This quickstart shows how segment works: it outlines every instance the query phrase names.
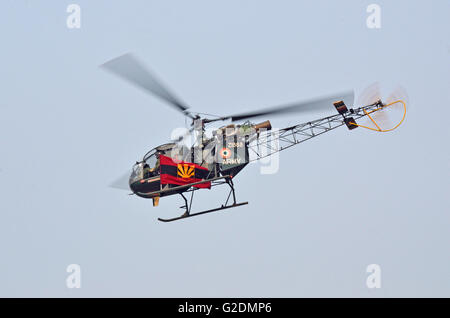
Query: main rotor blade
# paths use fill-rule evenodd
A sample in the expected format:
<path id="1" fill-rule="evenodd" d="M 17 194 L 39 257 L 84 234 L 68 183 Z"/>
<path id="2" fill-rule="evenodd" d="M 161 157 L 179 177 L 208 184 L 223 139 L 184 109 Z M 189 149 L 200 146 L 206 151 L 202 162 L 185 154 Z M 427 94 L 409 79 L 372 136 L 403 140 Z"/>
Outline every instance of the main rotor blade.
<path id="1" fill-rule="evenodd" d="M 330 95 L 301 102 L 284 105 L 277 107 L 273 107 L 265 109 L 258 111 L 239 114 L 234 115 L 225 117 L 222 119 L 227 119 L 231 118 L 232 121 L 237 121 L 257 117 L 269 115 L 278 115 L 292 113 L 300 113 L 314 111 L 328 108 L 332 110 L 333 102 L 340 100 L 344 100 L 347 104 L 353 105 L 354 94 L 353 91 L 346 91 L 341 93 L 337 94 Z"/>
<path id="2" fill-rule="evenodd" d="M 194 117 L 187 111 L 188 107 L 177 98 L 148 70 L 130 53 L 127 53 L 103 64 L 100 67 L 104 68 L 112 73 L 153 94 L 164 100 L 183 113 L 192 119 Z"/>

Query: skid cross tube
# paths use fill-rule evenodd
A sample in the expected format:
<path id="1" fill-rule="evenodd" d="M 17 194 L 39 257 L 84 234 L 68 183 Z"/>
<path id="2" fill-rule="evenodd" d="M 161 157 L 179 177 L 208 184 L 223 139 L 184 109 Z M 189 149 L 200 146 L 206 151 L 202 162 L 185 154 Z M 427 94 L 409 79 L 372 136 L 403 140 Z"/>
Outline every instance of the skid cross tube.
<path id="1" fill-rule="evenodd" d="M 225 204 L 222 204 L 220 207 L 199 212 L 191 213 L 192 202 L 194 191 L 192 191 L 191 197 L 191 201 L 189 205 L 186 197 L 181 193 L 180 194 L 185 201 L 185 205 L 184 205 L 179 208 L 184 208 L 186 209 L 185 213 L 178 217 L 168 219 L 158 218 L 159 221 L 164 222 L 170 222 L 187 218 L 200 215 L 232 208 L 248 204 L 248 202 L 237 203 L 236 200 L 234 185 L 229 175 L 226 179 L 225 177 L 226 182 L 230 187 L 230 191 L 227 197 Z M 231 195 L 233 199 L 233 204 L 227 205 Z"/>
<path id="2" fill-rule="evenodd" d="M 188 203 L 187 198 L 182 194 L 184 193 L 180 193 L 180 194 L 183 199 L 185 203 L 185 204 L 179 207 L 182 209 L 184 208 L 185 209 L 185 213 L 189 214 L 190 209 L 190 205 L 188 205 Z M 191 202 L 192 204 L 192 201 Z"/>

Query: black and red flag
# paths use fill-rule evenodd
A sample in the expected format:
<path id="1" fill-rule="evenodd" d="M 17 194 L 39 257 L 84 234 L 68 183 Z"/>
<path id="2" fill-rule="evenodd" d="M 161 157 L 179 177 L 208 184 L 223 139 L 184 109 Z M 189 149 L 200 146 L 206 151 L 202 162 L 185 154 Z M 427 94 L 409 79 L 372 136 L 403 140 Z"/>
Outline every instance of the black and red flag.
<path id="1" fill-rule="evenodd" d="M 175 162 L 172 158 L 162 155 L 160 155 L 160 180 L 161 184 L 165 184 L 184 185 L 201 181 L 207 179 L 210 172 L 207 168 L 201 166 L 194 163 L 191 163 L 180 161 Z M 199 188 L 211 188 L 211 181 L 208 182 L 200 183 L 192 186 Z"/>

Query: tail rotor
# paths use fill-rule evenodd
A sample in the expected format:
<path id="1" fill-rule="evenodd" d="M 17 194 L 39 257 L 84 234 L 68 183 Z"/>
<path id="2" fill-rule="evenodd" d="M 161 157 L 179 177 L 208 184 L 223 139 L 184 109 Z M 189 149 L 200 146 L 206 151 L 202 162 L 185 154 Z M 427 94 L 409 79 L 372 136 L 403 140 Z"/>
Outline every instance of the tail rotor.
<path id="1" fill-rule="evenodd" d="M 405 107 L 408 103 L 408 96 L 405 89 L 399 85 L 384 99 L 379 82 L 374 82 L 363 90 L 359 96 L 357 107 L 365 106 L 373 104 L 379 101 L 383 103 L 384 107 L 368 116 L 362 124 L 362 125 L 375 130 L 384 131 L 389 131 L 396 127 L 397 123 L 402 122 L 405 114 Z"/>

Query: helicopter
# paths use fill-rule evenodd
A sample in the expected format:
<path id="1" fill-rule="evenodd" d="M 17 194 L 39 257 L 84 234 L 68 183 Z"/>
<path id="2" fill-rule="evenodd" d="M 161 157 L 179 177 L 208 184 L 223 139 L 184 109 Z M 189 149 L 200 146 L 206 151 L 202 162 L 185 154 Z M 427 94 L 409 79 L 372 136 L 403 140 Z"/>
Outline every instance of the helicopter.
<path id="1" fill-rule="evenodd" d="M 231 115 L 202 117 L 207 114 L 190 111 L 190 107 L 177 97 L 130 52 L 104 63 L 100 67 L 122 78 L 149 93 L 159 98 L 180 112 L 191 121 L 190 128 L 182 135 L 168 143 L 157 146 L 149 151 L 133 165 L 128 181 L 127 188 L 132 191 L 131 195 L 153 200 L 153 206 L 158 206 L 160 198 L 173 195 L 180 195 L 185 203 L 181 207 L 185 212 L 179 216 L 171 218 L 157 218 L 163 222 L 170 222 L 249 204 L 247 202 L 237 202 L 233 178 L 251 162 L 264 158 L 345 125 L 350 130 L 360 127 L 379 132 L 392 131 L 401 125 L 406 116 L 406 103 L 401 99 L 393 98 L 384 104 L 378 94 L 366 105 L 351 109 L 348 105 L 353 103 L 354 91 L 350 90 L 294 103 Z M 326 117 L 272 131 L 270 120 L 254 123 L 252 119 L 265 116 L 312 112 L 324 109 L 332 109 L 333 105 L 336 113 Z M 215 208 L 191 213 L 194 194 L 197 190 L 210 189 L 220 185 L 227 185 L 229 190 L 225 203 Z M 400 119 L 396 125 L 384 130 L 375 116 L 384 113 L 386 109 L 395 109 L 401 112 Z M 209 129 L 211 123 L 231 121 L 231 123 Z M 361 124 L 357 122 L 364 117 L 369 118 L 369 124 Z M 189 201 L 186 196 L 190 194 Z"/>

